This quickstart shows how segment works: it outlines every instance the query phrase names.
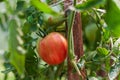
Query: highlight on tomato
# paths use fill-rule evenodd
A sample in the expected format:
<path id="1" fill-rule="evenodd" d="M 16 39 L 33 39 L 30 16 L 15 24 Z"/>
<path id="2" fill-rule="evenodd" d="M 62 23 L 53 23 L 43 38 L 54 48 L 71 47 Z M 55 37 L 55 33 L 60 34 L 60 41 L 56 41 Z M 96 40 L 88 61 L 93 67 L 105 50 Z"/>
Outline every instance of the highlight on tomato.
<path id="1" fill-rule="evenodd" d="M 63 35 L 59 34 L 61 33 L 55 32 L 51 32 L 53 33 L 48 34 L 46 37 L 41 40 L 39 40 L 37 46 L 37 50 L 39 54 L 40 57 L 47 63 L 51 65 L 56 65 L 61 63 L 66 59 L 67 55 L 67 42 Z"/>

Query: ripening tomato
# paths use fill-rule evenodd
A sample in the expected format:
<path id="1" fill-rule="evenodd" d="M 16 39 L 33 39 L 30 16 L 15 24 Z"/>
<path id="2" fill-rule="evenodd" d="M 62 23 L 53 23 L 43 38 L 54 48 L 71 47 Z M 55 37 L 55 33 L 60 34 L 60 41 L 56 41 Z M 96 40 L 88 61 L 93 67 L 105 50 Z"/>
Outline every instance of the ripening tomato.
<path id="1" fill-rule="evenodd" d="M 38 52 L 40 57 L 47 63 L 51 65 L 54 65 L 62 63 L 65 59 L 67 55 L 67 42 L 65 38 L 60 34 L 56 32 L 53 32 L 49 34 L 44 38 L 38 42 L 37 49 Z"/>
<path id="2" fill-rule="evenodd" d="M 57 27 L 62 24 L 65 20 L 65 18 L 63 14 L 53 15 L 48 14 L 44 14 L 43 16 L 44 24 L 45 27 L 48 27 L 52 26 L 53 27 Z"/>

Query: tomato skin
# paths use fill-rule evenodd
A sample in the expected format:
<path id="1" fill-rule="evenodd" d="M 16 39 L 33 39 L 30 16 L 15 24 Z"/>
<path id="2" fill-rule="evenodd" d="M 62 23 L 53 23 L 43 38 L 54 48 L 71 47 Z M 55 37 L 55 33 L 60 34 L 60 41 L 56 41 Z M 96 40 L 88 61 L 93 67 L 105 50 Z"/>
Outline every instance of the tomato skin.
<path id="1" fill-rule="evenodd" d="M 47 63 L 51 65 L 55 65 L 59 64 L 63 62 L 67 56 L 67 42 L 65 38 L 60 34 L 56 32 L 53 32 L 49 34 L 44 38 L 40 41 L 39 41 L 37 49 L 38 52 L 40 57 Z"/>

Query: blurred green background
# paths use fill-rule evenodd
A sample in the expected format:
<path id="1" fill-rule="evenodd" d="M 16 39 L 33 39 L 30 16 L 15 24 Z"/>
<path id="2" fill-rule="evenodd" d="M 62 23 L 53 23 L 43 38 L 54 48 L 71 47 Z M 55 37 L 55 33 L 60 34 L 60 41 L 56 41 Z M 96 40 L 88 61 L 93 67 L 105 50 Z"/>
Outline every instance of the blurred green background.
<path id="1" fill-rule="evenodd" d="M 23 73 L 25 67 L 25 79 L 23 80 L 54 80 L 55 77 L 58 80 L 66 80 L 67 76 L 67 70 L 68 66 L 66 61 L 65 64 L 61 65 L 54 66 L 48 65 L 38 56 L 37 52 L 35 52 L 36 47 L 36 43 L 39 36 L 36 33 L 38 32 L 42 34 L 43 33 L 47 34 L 53 31 L 54 31 L 54 26 L 56 27 L 57 25 L 56 31 L 60 31 L 64 33 L 65 31 L 65 27 L 63 23 L 61 26 L 61 22 L 58 26 L 57 19 L 59 23 L 59 14 L 58 16 L 57 14 L 55 19 L 53 18 L 53 24 L 49 25 L 49 17 L 45 20 L 43 19 L 46 18 L 46 14 L 52 15 L 48 17 L 55 16 L 54 15 L 52 11 L 52 10 L 49 6 L 51 3 L 56 12 L 64 12 L 63 6 L 65 2 L 60 2 L 59 6 L 54 6 L 54 1 L 59 3 L 59 1 L 64 1 L 62 0 L 53 0 L 53 4 L 50 0 L 41 0 L 46 2 L 48 4 L 47 6 L 43 3 L 35 2 L 40 0 L 32 0 L 34 4 L 30 4 L 30 0 L 0 0 L 0 80 L 16 80 L 20 79 L 22 71 Z M 120 51 L 119 47 L 120 47 L 119 43 L 120 33 L 120 1 L 118 0 L 86 0 L 84 1 L 88 1 L 83 4 L 79 4 L 75 7 L 79 10 L 84 10 L 81 12 L 82 22 L 83 32 L 84 54 L 79 63 L 78 64 L 79 68 L 85 66 L 86 68 L 87 73 L 87 77 L 92 79 L 93 80 L 94 77 L 99 78 L 97 79 L 95 80 L 108 80 L 108 77 L 115 79 L 119 74 L 119 80 L 120 78 Z M 16 48 L 20 46 L 23 50 L 24 47 L 27 50 L 26 55 L 22 54 L 22 57 L 20 51 Z M 18 40 L 16 36 L 19 36 L 24 41 L 24 45 L 20 45 Z M 104 77 L 98 74 L 101 70 L 105 72 L 108 74 Z M 21 36 L 17 31 L 19 27 L 23 32 L 24 36 Z M 13 64 L 15 69 L 13 69 L 13 66 L 11 68 L 11 62 Z M 8 36 L 11 40 L 8 44 Z M 112 64 L 115 64 L 111 66 L 111 60 L 113 60 Z M 12 56 L 13 57 L 9 57 L 9 52 Z M 43 7 L 39 6 L 40 4 L 45 6 Z M 117 46 L 114 45 L 114 43 L 117 43 Z M 8 32 L 11 32 L 10 36 Z M 16 34 L 12 35 L 12 32 Z M 34 34 L 38 36 L 36 38 Z M 17 76 L 19 72 L 20 76 Z M 102 77 L 104 79 L 98 79 Z M 49 10 L 47 12 L 47 9 L 51 9 Z M 12 49 L 9 49 L 8 51 L 8 47 Z M 19 62 L 23 64 L 19 64 L 19 63 Z M 103 4 L 100 3 L 103 2 Z M 6 53 L 6 55 L 3 54 Z M 10 29 L 8 28 L 11 27 Z M 12 50 L 17 50 L 15 51 Z"/>
<path id="2" fill-rule="evenodd" d="M 3 56 L 4 52 L 8 49 L 8 32 L 6 31 L 1 30 L 1 27 L 0 29 L 0 80 L 3 80 L 5 75 L 6 74 L 1 73 L 1 72 L 5 70 L 4 65 L 3 67 L 4 60 Z M 8 75 L 8 79 L 6 80 L 14 80 L 14 75 L 11 71 Z"/>
<path id="3" fill-rule="evenodd" d="M 12 11 L 9 10 L 10 8 L 13 9 L 15 5 L 14 2 L 14 0 L 7 0 L 2 2 L 1 0 L 0 1 L 0 80 L 3 80 L 5 78 L 5 74 L 4 74 L 1 72 L 5 70 L 4 66 L 3 62 L 4 64 L 4 59 L 3 55 L 5 51 L 8 51 L 8 25 L 6 21 L 8 21 L 8 17 L 10 17 L 10 12 Z M 8 75 L 8 78 L 5 80 L 14 80 L 14 75 L 11 71 Z"/>

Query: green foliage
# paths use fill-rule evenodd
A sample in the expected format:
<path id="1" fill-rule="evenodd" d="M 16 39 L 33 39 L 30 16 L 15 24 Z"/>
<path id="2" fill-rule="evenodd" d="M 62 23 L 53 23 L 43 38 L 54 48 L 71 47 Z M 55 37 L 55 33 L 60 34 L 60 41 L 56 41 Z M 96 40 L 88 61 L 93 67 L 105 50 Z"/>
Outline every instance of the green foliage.
<path id="1" fill-rule="evenodd" d="M 20 75 L 23 74 L 24 70 L 25 58 L 25 53 L 26 53 L 22 46 L 23 44 L 23 40 L 21 39 L 22 33 L 19 28 L 15 20 L 11 20 L 9 24 L 9 45 L 10 59 L 10 63 L 14 66 L 15 66 L 16 69 Z"/>
<path id="2" fill-rule="evenodd" d="M 51 14 L 55 14 L 57 13 L 53 10 L 46 4 L 38 0 L 31 0 L 31 3 L 37 8 L 41 11 L 47 13 Z"/>
<path id="3" fill-rule="evenodd" d="M 38 57 L 34 51 L 34 49 L 33 49 L 29 47 L 29 48 L 26 54 L 25 64 L 25 68 L 26 72 L 25 71 L 25 76 L 30 79 L 33 78 L 35 78 L 39 76 L 40 75 L 38 69 L 38 63 L 39 61 Z M 29 68 L 30 66 L 31 68 Z M 33 67 L 31 67 L 31 66 L 32 66 Z M 30 78 L 30 77 L 31 77 L 32 78 Z"/>
<path id="4" fill-rule="evenodd" d="M 81 4 L 76 5 L 75 8 L 80 10 L 84 10 L 89 9 L 97 5 L 97 6 L 101 4 L 105 3 L 106 0 L 87 0 Z"/>
<path id="5" fill-rule="evenodd" d="M 98 29 L 96 25 L 97 24 L 92 23 L 90 24 L 88 24 L 85 28 L 85 35 L 90 46 L 90 49 L 93 49 L 95 47 L 93 45 L 95 44 L 96 34 Z"/>
<path id="6" fill-rule="evenodd" d="M 17 5 L 16 10 L 19 11 L 23 9 L 25 5 L 25 1 L 17 1 Z"/>
<path id="7" fill-rule="evenodd" d="M 62 15 L 53 15 L 47 14 L 43 14 L 44 24 L 45 26 L 49 28 L 50 27 L 56 27 L 62 24 L 65 20 L 64 16 Z"/>
<path id="8" fill-rule="evenodd" d="M 109 53 L 107 49 L 99 47 L 98 46 L 97 51 L 101 56 L 105 56 L 109 54 L 107 53 Z"/>
<path id="9" fill-rule="evenodd" d="M 120 35 L 120 17 L 119 19 L 120 15 L 119 16 L 120 12 L 120 1 L 118 0 L 113 1 L 115 0 L 109 0 L 108 2 L 107 0 L 106 9 L 107 12 L 105 17 L 106 23 L 107 23 L 109 28 L 111 32 L 111 35 L 117 37 L 119 37 Z"/>
<path id="10" fill-rule="evenodd" d="M 62 33 L 64 36 L 67 32 L 66 31 L 65 24 L 64 24 L 67 20 L 69 21 L 68 25 L 70 30 L 71 25 L 74 20 L 74 13 L 71 14 L 71 9 L 67 10 L 66 10 L 70 15 L 66 19 L 64 14 L 62 14 L 63 11 L 64 1 L 54 0 L 51 3 L 51 0 L 47 0 L 43 2 L 38 0 L 29 0 L 31 1 L 19 0 L 15 1 L 9 0 L 1 0 L 0 3 L 4 3 L 6 7 L 5 13 L 0 11 L 0 29 L 6 32 L 8 31 L 8 43 L 9 49 L 5 51 L 4 56 L 4 64 L 5 70 L 1 70 L 3 71 L 1 72 L 7 76 L 10 72 L 14 73 L 15 79 L 18 80 L 66 80 L 68 76 L 67 75 L 67 64 L 66 60 L 63 64 L 52 66 L 45 63 L 39 56 L 36 49 L 37 45 L 37 40 L 40 39 L 44 38 L 45 36 L 51 32 L 56 31 Z M 77 11 L 81 11 L 83 33 L 84 51 L 84 55 L 81 57 L 79 63 L 78 61 L 77 66 L 80 70 L 81 69 L 85 66 L 86 74 L 86 75 L 89 80 L 94 80 L 92 79 L 99 80 L 115 80 L 113 79 L 119 80 L 120 76 L 120 38 L 119 40 L 120 32 L 120 1 L 118 0 L 83 0 L 83 2 L 79 3 L 74 6 L 73 6 Z M 61 7 L 61 11 L 57 12 L 54 8 L 55 7 L 59 10 L 58 5 L 63 5 L 59 7 Z M 73 50 L 74 50 L 73 43 L 71 45 L 71 42 L 69 47 Z M 71 40 L 72 42 L 72 36 L 71 38 L 70 36 Z M 73 70 L 74 74 L 75 70 Z M 5 79 L 7 78 L 6 76 Z M 118 77 L 117 79 L 115 78 Z"/>

